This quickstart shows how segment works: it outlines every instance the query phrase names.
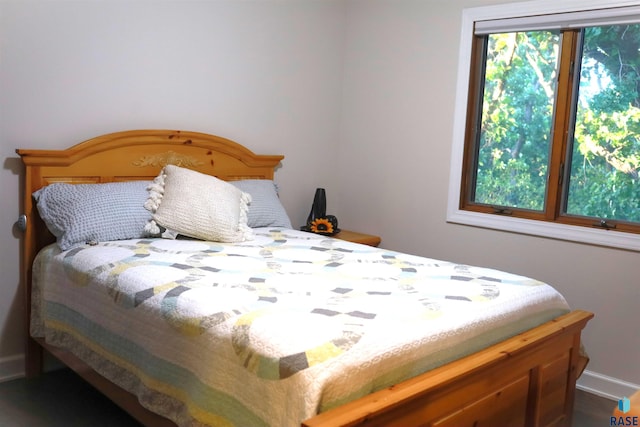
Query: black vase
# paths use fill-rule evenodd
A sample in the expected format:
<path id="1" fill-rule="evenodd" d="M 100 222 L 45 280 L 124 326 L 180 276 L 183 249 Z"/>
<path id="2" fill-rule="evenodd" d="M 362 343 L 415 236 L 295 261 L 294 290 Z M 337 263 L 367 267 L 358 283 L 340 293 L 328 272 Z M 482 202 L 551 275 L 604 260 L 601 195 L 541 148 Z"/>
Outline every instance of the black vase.
<path id="1" fill-rule="evenodd" d="M 324 218 L 326 215 L 326 194 L 324 188 L 317 188 L 315 194 L 313 204 L 311 210 L 307 219 L 307 226 L 317 218 Z"/>

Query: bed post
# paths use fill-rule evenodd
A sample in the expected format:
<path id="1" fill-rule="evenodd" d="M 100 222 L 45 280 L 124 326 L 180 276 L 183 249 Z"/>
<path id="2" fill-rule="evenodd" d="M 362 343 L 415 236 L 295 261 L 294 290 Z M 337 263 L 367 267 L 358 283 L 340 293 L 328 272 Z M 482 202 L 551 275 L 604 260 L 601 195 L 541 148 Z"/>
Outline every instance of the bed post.
<path id="1" fill-rule="evenodd" d="M 43 348 L 30 336 L 31 290 L 31 268 L 37 249 L 37 234 L 35 229 L 37 220 L 33 210 L 33 203 L 31 194 L 32 184 L 32 174 L 31 167 L 27 165 L 24 169 L 22 196 L 21 204 L 22 208 L 18 224 L 18 228 L 23 232 L 23 238 L 21 239 L 20 276 L 20 287 L 22 294 L 25 316 L 24 320 L 25 346 L 25 374 L 27 378 L 38 376 L 42 372 L 43 360 Z"/>

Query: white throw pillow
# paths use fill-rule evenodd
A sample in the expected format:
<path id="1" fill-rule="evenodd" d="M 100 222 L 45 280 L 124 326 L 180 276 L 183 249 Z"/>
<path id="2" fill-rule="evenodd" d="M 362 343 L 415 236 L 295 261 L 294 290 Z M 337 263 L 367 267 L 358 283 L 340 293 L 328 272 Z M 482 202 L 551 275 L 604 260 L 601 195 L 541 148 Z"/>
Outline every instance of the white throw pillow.
<path id="1" fill-rule="evenodd" d="M 151 212 L 154 221 L 158 225 L 186 236 L 210 241 L 227 242 L 239 242 L 253 239 L 252 229 L 247 225 L 248 205 L 251 200 L 251 196 L 232 185 L 215 177 L 173 165 L 166 165 L 149 187 L 149 196 L 144 207 Z M 157 234 L 160 230 L 151 222 L 146 230 Z"/>

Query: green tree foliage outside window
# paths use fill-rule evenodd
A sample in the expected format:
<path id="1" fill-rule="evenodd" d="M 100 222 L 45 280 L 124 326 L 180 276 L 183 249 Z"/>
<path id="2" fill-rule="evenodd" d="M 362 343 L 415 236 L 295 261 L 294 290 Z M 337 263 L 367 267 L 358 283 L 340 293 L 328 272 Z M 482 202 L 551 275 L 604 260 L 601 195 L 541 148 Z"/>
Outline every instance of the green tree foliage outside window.
<path id="1" fill-rule="evenodd" d="M 565 123 L 568 134 L 561 195 L 562 212 L 569 215 L 626 221 L 640 224 L 640 24 L 591 27 L 581 31 L 574 64 L 575 70 L 570 123 Z M 533 31 L 486 35 L 479 124 L 475 139 L 475 161 L 473 165 L 473 185 L 470 198 L 473 203 L 543 212 L 547 201 L 548 180 L 557 94 L 557 85 L 562 36 L 560 31 Z"/>
<path id="2" fill-rule="evenodd" d="M 485 81 L 475 194 L 475 202 L 534 210 L 542 210 L 544 206 L 552 120 L 555 97 L 555 82 L 559 48 L 559 34 L 541 32 L 493 34 L 489 36 L 485 72 Z"/>
<path id="3" fill-rule="evenodd" d="M 595 27 L 585 29 L 579 93 L 577 108 L 574 143 L 572 151 L 571 172 L 566 211 L 571 214 L 636 222 L 640 222 L 640 186 L 639 179 L 640 157 L 640 24 L 619 26 Z"/>

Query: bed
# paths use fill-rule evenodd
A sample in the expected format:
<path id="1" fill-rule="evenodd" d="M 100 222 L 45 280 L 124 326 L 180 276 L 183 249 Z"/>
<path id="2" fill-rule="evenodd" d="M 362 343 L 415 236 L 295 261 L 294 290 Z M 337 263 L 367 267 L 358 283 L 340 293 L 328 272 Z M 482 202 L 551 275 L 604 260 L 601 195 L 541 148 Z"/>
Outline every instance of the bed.
<path id="1" fill-rule="evenodd" d="M 63 150 L 17 149 L 25 166 L 23 189 L 24 238 L 22 244 L 21 275 L 27 314 L 26 374 L 30 377 L 41 373 L 44 351 L 48 351 L 146 426 L 264 425 L 345 426 L 482 426 L 571 426 L 575 384 L 588 359 L 581 345 L 581 332 L 594 314 L 570 309 L 563 297 L 547 284 L 505 272 L 414 256 L 296 230 L 278 206 L 255 213 L 278 194 L 273 178 L 284 157 L 279 155 L 259 155 L 231 140 L 198 132 L 163 130 L 133 130 L 99 136 Z M 119 202 L 144 196 L 143 234 L 131 237 L 120 222 L 107 235 L 73 237 L 67 228 L 79 225 L 78 212 L 66 217 L 83 188 L 95 188 L 103 192 L 88 205 L 107 204 L 111 217 L 123 216 Z M 232 215 L 232 237 L 215 235 L 210 239 L 175 231 L 173 220 L 199 233 L 208 228 L 193 211 L 211 195 L 229 194 L 233 211 L 220 213 L 222 222 Z M 64 209 L 63 222 L 52 225 L 49 209 Z M 170 204 L 171 194 L 184 197 L 196 187 L 195 199 Z M 73 193 L 72 202 L 59 202 L 53 188 Z M 215 189 L 203 197 L 202 185 L 173 186 L 199 180 Z M 189 211 L 163 216 L 168 206 Z M 96 226 L 95 218 L 83 218 L 83 227 Z M 215 209 L 227 205 L 215 199 Z"/>

